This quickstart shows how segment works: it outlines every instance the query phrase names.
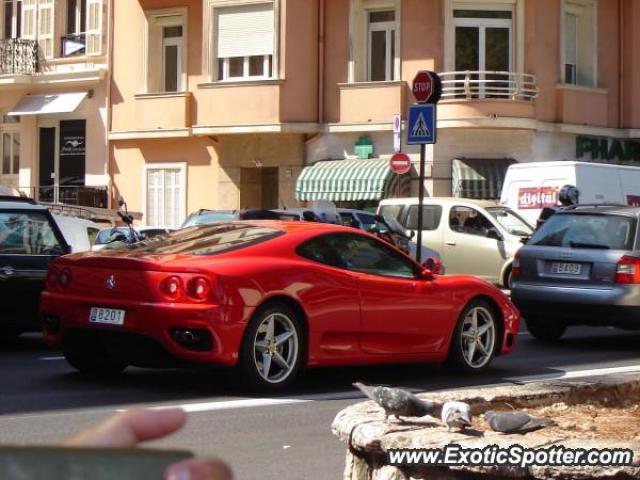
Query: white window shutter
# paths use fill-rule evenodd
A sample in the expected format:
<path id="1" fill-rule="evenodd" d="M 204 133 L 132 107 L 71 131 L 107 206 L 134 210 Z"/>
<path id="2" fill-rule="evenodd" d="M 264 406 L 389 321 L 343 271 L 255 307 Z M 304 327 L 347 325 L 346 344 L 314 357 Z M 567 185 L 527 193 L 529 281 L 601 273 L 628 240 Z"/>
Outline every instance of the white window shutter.
<path id="1" fill-rule="evenodd" d="M 273 55 L 274 46 L 274 7 L 273 2 L 233 7 L 222 7 L 217 10 L 217 58 L 223 58 L 252 56 Z"/>
<path id="2" fill-rule="evenodd" d="M 21 38 L 31 40 L 36 40 L 37 36 L 37 12 L 38 4 L 37 0 L 23 0 L 22 15 L 21 23 L 22 27 Z"/>
<path id="3" fill-rule="evenodd" d="M 42 56 L 45 58 L 52 58 L 54 54 L 54 0 L 39 0 L 38 5 L 38 14 L 37 21 L 38 25 L 37 36 L 38 41 L 41 51 Z"/>
<path id="4" fill-rule="evenodd" d="M 86 55 L 101 55 L 103 48 L 102 28 L 103 10 L 103 0 L 87 0 L 87 8 L 86 13 L 87 17 L 86 22 L 87 27 L 86 38 Z"/>

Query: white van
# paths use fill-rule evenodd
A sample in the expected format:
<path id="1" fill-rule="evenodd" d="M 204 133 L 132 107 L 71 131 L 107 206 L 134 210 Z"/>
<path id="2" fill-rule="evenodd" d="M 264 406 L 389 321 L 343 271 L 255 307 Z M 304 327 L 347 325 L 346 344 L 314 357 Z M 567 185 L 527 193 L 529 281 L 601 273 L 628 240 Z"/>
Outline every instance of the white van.
<path id="1" fill-rule="evenodd" d="M 569 161 L 556 161 L 552 162 L 538 162 L 514 164 L 508 167 L 499 202 L 517 212 L 530 223 L 534 224 L 543 208 L 558 205 L 558 193 L 562 186 L 569 184 L 577 187 L 579 191 L 579 203 L 603 203 L 626 204 L 640 206 L 640 167 Z"/>
<path id="2" fill-rule="evenodd" d="M 65 239 L 72 248 L 72 253 L 90 250 L 101 227 L 101 226 L 88 220 L 69 216 L 52 214 Z"/>

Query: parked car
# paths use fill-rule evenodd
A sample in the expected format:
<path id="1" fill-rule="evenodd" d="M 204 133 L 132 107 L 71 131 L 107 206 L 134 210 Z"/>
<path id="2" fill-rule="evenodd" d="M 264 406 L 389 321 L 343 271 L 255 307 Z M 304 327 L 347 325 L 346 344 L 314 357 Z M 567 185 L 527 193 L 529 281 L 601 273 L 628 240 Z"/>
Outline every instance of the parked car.
<path id="1" fill-rule="evenodd" d="M 508 168 L 503 185 L 500 202 L 515 211 L 531 224 L 535 224 L 543 208 L 558 205 L 558 195 L 564 185 L 575 185 L 580 193 L 579 202 L 586 204 L 596 203 L 623 204 L 640 206 L 640 168 L 634 166 L 609 164 L 590 162 L 562 161 L 552 162 L 545 161 L 514 164 Z"/>
<path id="2" fill-rule="evenodd" d="M 533 234 L 533 227 L 509 208 L 492 202 L 455 198 L 433 198 L 424 198 L 422 242 L 424 246 L 439 252 L 448 274 L 471 274 L 479 276 L 495 284 L 506 287 L 510 285 L 513 258 L 516 252 L 522 245 L 521 240 Z M 418 226 L 418 198 L 413 198 L 382 199 L 378 208 L 378 213 L 386 217 L 396 218 L 404 227 L 407 233 L 416 233 Z"/>
<path id="3" fill-rule="evenodd" d="M 23 332 L 39 330 L 38 313 L 39 296 L 45 285 L 45 279 L 50 262 L 56 257 L 70 252 L 71 248 L 48 209 L 30 199 L 19 197 L 0 197 L 0 336 L 6 337 L 18 335 Z"/>
<path id="4" fill-rule="evenodd" d="M 92 221 L 80 218 L 53 214 L 55 221 L 62 232 L 68 244 L 71 246 L 72 252 L 77 252 L 90 250 L 95 242 L 96 238 L 102 227 Z"/>
<path id="5" fill-rule="evenodd" d="M 219 222 L 224 222 L 238 219 L 238 210 L 217 210 L 201 209 L 189 214 L 181 226 L 183 228 L 194 225 L 209 224 Z"/>
<path id="6" fill-rule="evenodd" d="M 640 208 L 607 206 L 578 206 L 558 212 L 548 219 L 518 253 L 514 262 L 512 298 L 526 320 L 529 332 L 535 337 L 542 340 L 558 340 L 570 325 L 606 325 L 629 329 L 640 329 L 640 240 L 638 232 Z"/>
<path id="7" fill-rule="evenodd" d="M 518 312 L 502 292 L 485 281 L 471 276 L 437 276 L 373 235 L 342 226 L 312 222 L 244 221 L 187 228 L 153 241 L 63 257 L 52 264 L 47 288 L 42 297 L 41 311 L 47 342 L 60 348 L 73 368 L 91 374 L 120 372 L 129 364 L 147 367 L 191 363 L 224 365 L 235 368 L 254 387 L 272 389 L 290 384 L 303 366 L 312 367 L 412 361 L 446 361 L 464 372 L 478 372 L 486 369 L 495 355 L 511 352 L 515 345 L 519 320 Z"/>

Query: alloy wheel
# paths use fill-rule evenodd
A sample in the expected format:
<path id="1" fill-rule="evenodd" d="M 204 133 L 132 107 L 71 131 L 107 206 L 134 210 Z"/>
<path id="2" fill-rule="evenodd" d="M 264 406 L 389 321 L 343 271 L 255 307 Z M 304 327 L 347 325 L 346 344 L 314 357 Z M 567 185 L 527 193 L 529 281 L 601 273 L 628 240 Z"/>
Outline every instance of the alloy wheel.
<path id="1" fill-rule="evenodd" d="M 289 377 L 296 365 L 299 352 L 299 338 L 293 321 L 286 315 L 282 313 L 272 313 L 263 319 L 257 329 L 253 344 L 253 356 L 256 369 L 262 379 L 273 384 L 281 383 Z"/>
<path id="2" fill-rule="evenodd" d="M 491 312 L 482 306 L 475 306 L 468 311 L 464 318 L 460 337 L 462 354 L 466 363 L 473 368 L 481 368 L 491 360 L 495 345 L 496 339 L 496 331 L 495 324 Z"/>

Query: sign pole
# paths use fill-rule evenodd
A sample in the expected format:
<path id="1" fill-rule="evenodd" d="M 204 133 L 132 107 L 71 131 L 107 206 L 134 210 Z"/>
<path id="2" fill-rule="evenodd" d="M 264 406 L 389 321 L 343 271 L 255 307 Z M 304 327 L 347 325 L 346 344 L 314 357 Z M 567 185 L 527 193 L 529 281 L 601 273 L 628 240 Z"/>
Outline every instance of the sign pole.
<path id="1" fill-rule="evenodd" d="M 418 212 L 417 235 L 416 262 L 421 265 L 421 260 L 423 220 L 424 187 L 425 175 L 425 164 L 426 146 L 424 143 L 420 145 L 420 156 L 419 179 L 419 197 Z"/>

